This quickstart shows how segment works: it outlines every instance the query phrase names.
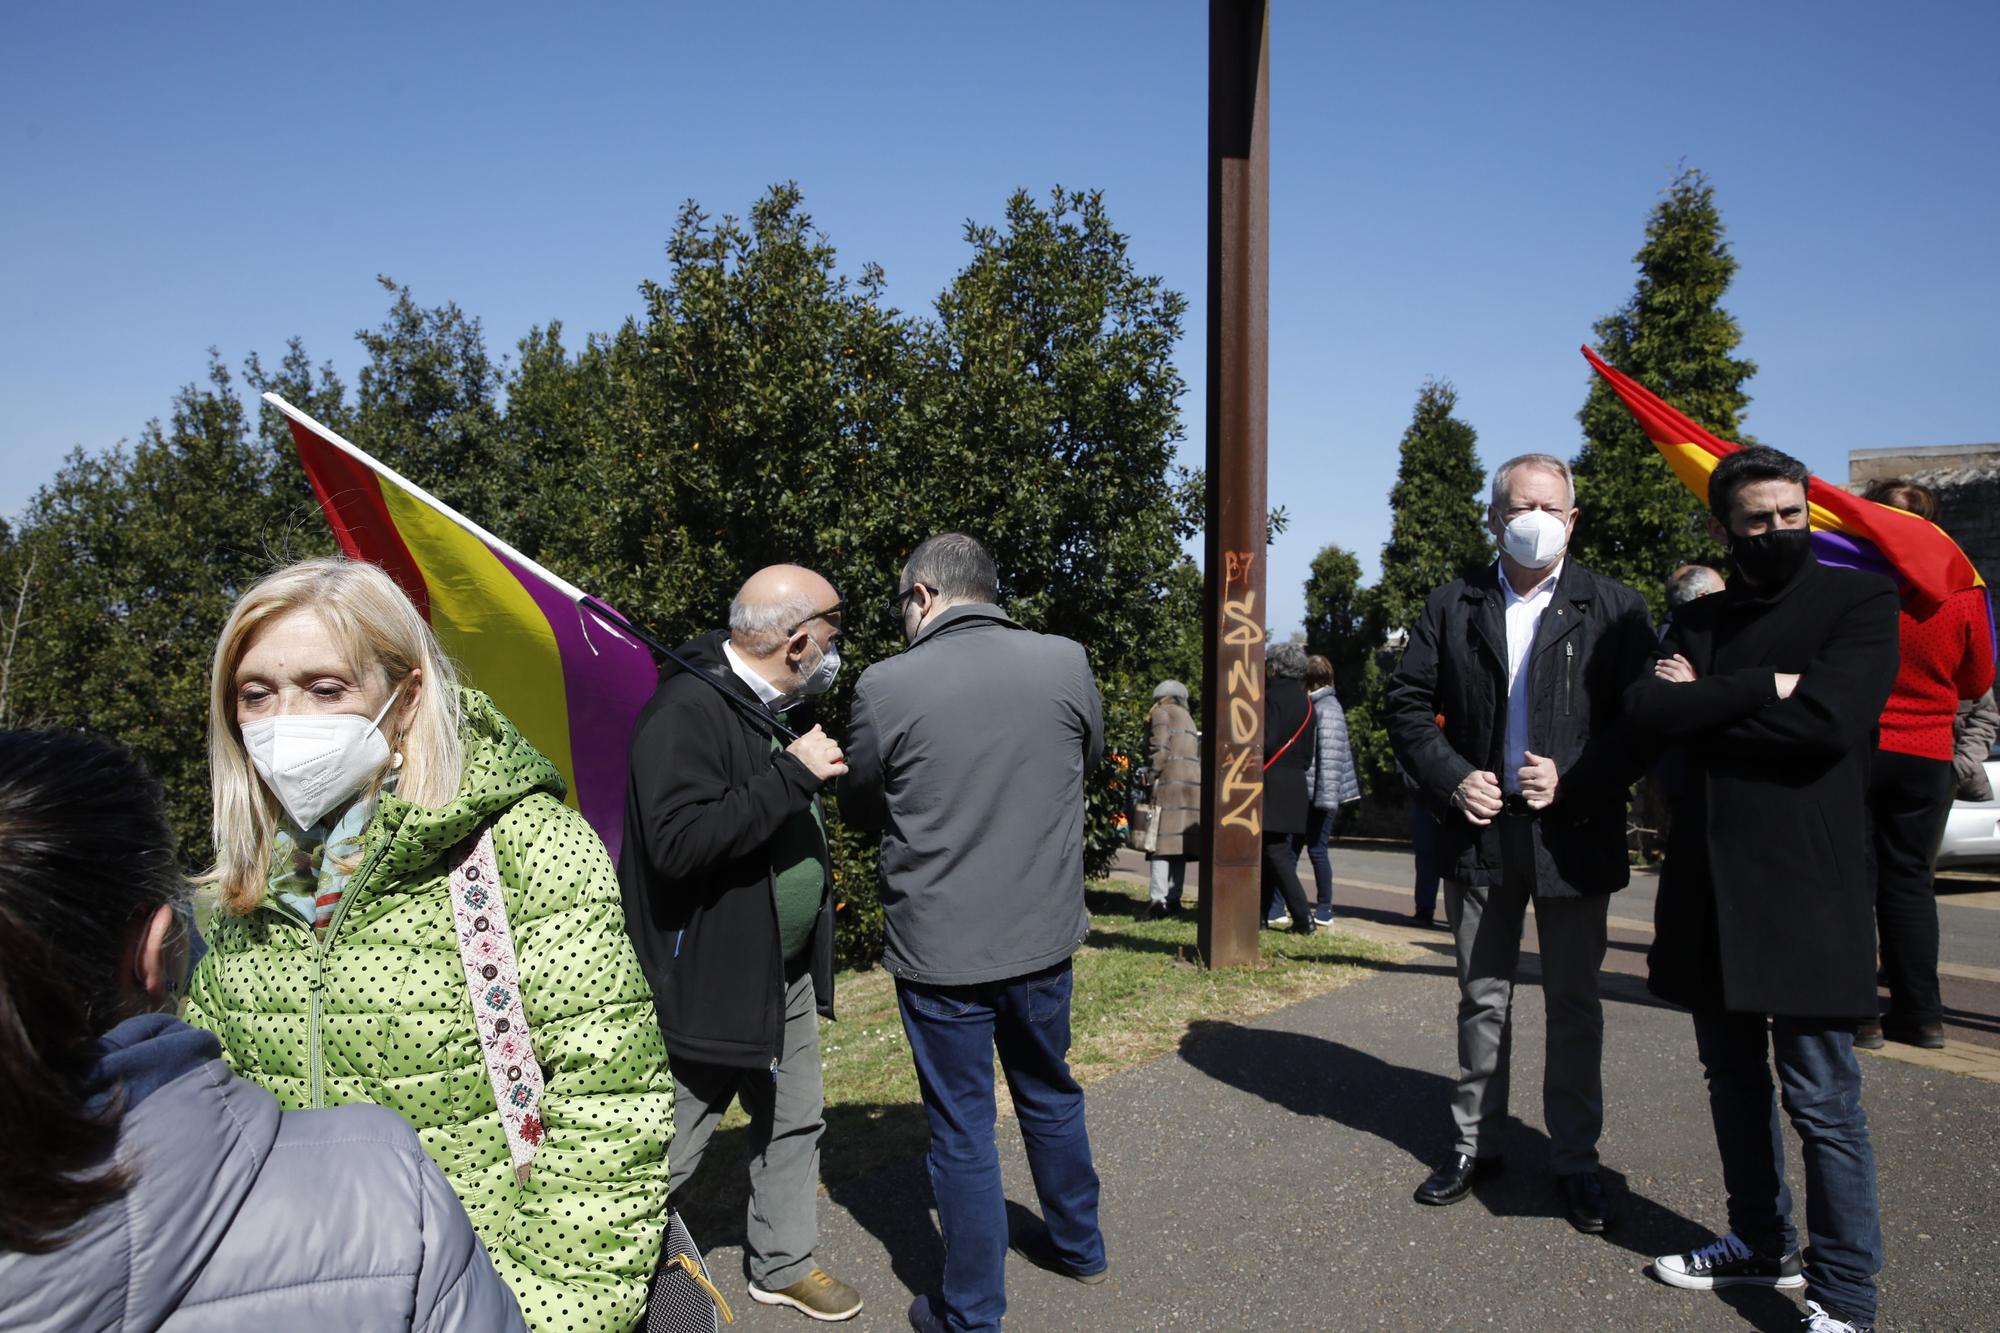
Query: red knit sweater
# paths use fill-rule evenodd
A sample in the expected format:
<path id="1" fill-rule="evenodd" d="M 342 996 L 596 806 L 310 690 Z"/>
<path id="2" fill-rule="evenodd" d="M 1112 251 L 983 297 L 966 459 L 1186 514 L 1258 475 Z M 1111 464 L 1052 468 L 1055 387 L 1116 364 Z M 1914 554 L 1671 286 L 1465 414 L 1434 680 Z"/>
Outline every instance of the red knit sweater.
<path id="1" fill-rule="evenodd" d="M 1985 589 L 1966 589 L 1952 595 L 1929 618 L 1917 619 L 1906 608 L 1901 615 L 1899 634 L 1901 658 L 1897 681 L 1881 716 L 1880 749 L 1949 762 L 1953 754 L 1953 720 L 1959 700 L 1977 697 L 1993 686 L 1995 670 L 1994 647 L 1988 631 Z"/>

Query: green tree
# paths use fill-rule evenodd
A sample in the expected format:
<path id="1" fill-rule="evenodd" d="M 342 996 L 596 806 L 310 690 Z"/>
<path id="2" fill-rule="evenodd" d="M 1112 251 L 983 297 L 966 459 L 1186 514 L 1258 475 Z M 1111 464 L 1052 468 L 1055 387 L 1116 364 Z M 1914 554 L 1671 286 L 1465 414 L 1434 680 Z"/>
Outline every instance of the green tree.
<path id="1" fill-rule="evenodd" d="M 1337 694 L 1345 714 L 1363 792 L 1380 793 L 1392 788 L 1393 759 L 1386 732 L 1378 721 L 1385 679 L 1381 662 L 1384 632 L 1380 588 L 1362 587 L 1359 559 L 1339 545 L 1327 545 L 1314 557 L 1304 589 L 1306 607 L 1305 634 L 1308 651 L 1326 656 L 1334 667 Z"/>
<path id="2" fill-rule="evenodd" d="M 1597 349 L 1609 364 L 1635 378 L 1721 438 L 1750 442 L 1739 423 L 1750 397 L 1742 386 L 1755 371 L 1754 362 L 1731 355 L 1743 339 L 1737 321 L 1719 304 L 1738 266 L 1727 244 L 1713 188 L 1701 171 L 1683 167 L 1653 209 L 1636 260 L 1641 271 L 1631 300 L 1596 325 Z M 1681 484 L 1607 384 L 1595 375 L 1579 417 L 1586 440 L 1574 464 L 1581 515 L 1573 548 L 1581 561 L 1642 591 L 1656 616 L 1664 610 L 1664 580 L 1675 566 L 1693 560 L 1715 563 L 1722 553 L 1706 535 L 1705 506 Z"/>
<path id="3" fill-rule="evenodd" d="M 1475 429 L 1454 415 L 1458 396 L 1450 382 L 1426 380 L 1420 389 L 1410 424 L 1402 438 L 1397 479 L 1390 494 L 1392 533 L 1382 552 L 1377 602 L 1385 626 L 1404 628 L 1414 625 L 1431 591 L 1493 561 L 1493 549 L 1485 527 L 1484 474 L 1477 457 Z"/>

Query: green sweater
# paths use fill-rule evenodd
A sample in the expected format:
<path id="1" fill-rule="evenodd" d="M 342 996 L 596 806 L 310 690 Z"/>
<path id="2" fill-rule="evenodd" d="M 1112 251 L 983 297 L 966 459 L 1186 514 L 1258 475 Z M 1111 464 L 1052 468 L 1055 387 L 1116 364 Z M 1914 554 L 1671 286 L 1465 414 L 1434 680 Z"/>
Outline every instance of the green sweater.
<path id="1" fill-rule="evenodd" d="M 236 1072 L 271 1091 L 286 1110 L 366 1101 L 389 1107 L 407 1119 L 450 1181 L 532 1328 L 550 1333 L 624 1333 L 641 1321 L 666 1211 L 672 1087 L 651 995 L 625 931 L 617 880 L 602 843 L 580 816 L 561 803 L 561 777 L 482 693 L 464 691 L 465 773 L 455 801 L 431 810 L 386 793 L 364 834 L 362 859 L 322 939 L 273 898 L 249 916 L 220 916 L 191 984 L 186 1018 L 218 1035 Z M 490 820 L 521 972 L 523 1002 L 546 1083 L 540 1114 L 546 1128 L 528 1184 L 518 1186 L 477 1038 L 456 939 L 447 876 L 447 853 Z"/>

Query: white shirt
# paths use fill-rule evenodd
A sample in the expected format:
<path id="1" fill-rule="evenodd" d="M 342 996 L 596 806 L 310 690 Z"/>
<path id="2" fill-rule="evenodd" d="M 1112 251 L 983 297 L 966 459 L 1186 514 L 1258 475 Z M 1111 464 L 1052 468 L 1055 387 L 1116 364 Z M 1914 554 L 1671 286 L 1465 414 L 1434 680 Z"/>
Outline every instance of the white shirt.
<path id="1" fill-rule="evenodd" d="M 1518 793 L 1521 789 L 1518 771 L 1523 766 L 1530 739 L 1531 715 L 1528 662 L 1538 633 L 1540 621 L 1552 598 L 1565 558 L 1558 558 L 1542 580 L 1525 595 L 1516 593 L 1503 568 L 1498 576 L 1503 592 L 1508 664 L 1508 698 L 1503 771 L 1500 775 L 1503 792 Z"/>
<path id="2" fill-rule="evenodd" d="M 724 655 L 735 674 L 753 689 L 759 699 L 774 710 L 786 697 L 784 692 L 776 688 L 744 660 L 735 650 L 732 642 L 725 640 L 723 646 Z"/>

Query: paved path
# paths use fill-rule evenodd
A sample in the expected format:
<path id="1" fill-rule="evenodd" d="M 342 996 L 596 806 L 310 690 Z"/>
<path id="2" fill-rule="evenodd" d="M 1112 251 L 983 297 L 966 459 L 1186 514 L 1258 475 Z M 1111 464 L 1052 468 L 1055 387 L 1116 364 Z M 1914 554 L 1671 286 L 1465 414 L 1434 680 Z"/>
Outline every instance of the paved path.
<path id="1" fill-rule="evenodd" d="M 1643 961 L 1643 941 L 1624 939 L 1607 969 L 1607 1126 L 1602 1152 L 1626 1216 L 1607 1238 L 1584 1237 L 1566 1225 L 1552 1197 L 1539 1101 L 1543 1015 L 1535 957 L 1525 951 L 1517 1014 L 1514 1114 L 1498 1142 L 1509 1158 L 1506 1173 L 1456 1208 L 1419 1208 L 1409 1193 L 1448 1145 L 1454 989 L 1445 936 L 1394 923 L 1408 908 L 1385 886 L 1378 909 L 1354 886 L 1340 891 L 1356 932 L 1416 941 L 1415 956 L 1362 982 L 1248 1024 L 1198 1023 L 1175 1054 L 1093 1085 L 1088 1101 L 1113 1278 L 1089 1289 L 1009 1259 L 1010 1330 L 1129 1329 L 1797 1329 L 1797 1306 L 1774 1292 L 1722 1297 L 1667 1289 L 1641 1274 L 1648 1256 L 1701 1241 L 1723 1217 L 1719 1171 L 1686 1015 L 1651 1003 L 1626 954 Z M 1879 1160 L 1888 1260 L 1883 1279 L 1885 1329 L 2000 1328 L 1993 1264 L 2000 1239 L 2000 1083 L 1894 1059 L 1868 1059 L 1863 1074 Z M 935 1286 L 942 1255 L 921 1160 L 910 1159 L 838 1187 L 822 1204 L 820 1258 L 865 1291 L 869 1306 L 851 1328 L 902 1329 L 910 1293 Z M 1035 1201 L 1016 1132 L 1001 1122 L 1002 1167 L 1018 1221 L 1030 1222 Z M 1389 885 L 1407 882 L 1408 857 L 1337 852 L 1337 874 Z M 737 1300 L 739 1330 L 805 1329 L 799 1315 L 753 1306 Z M 723 1244 L 711 1256 L 734 1300 L 740 1252 Z M 1794 1189 L 1803 1184 L 1788 1131 Z"/>

